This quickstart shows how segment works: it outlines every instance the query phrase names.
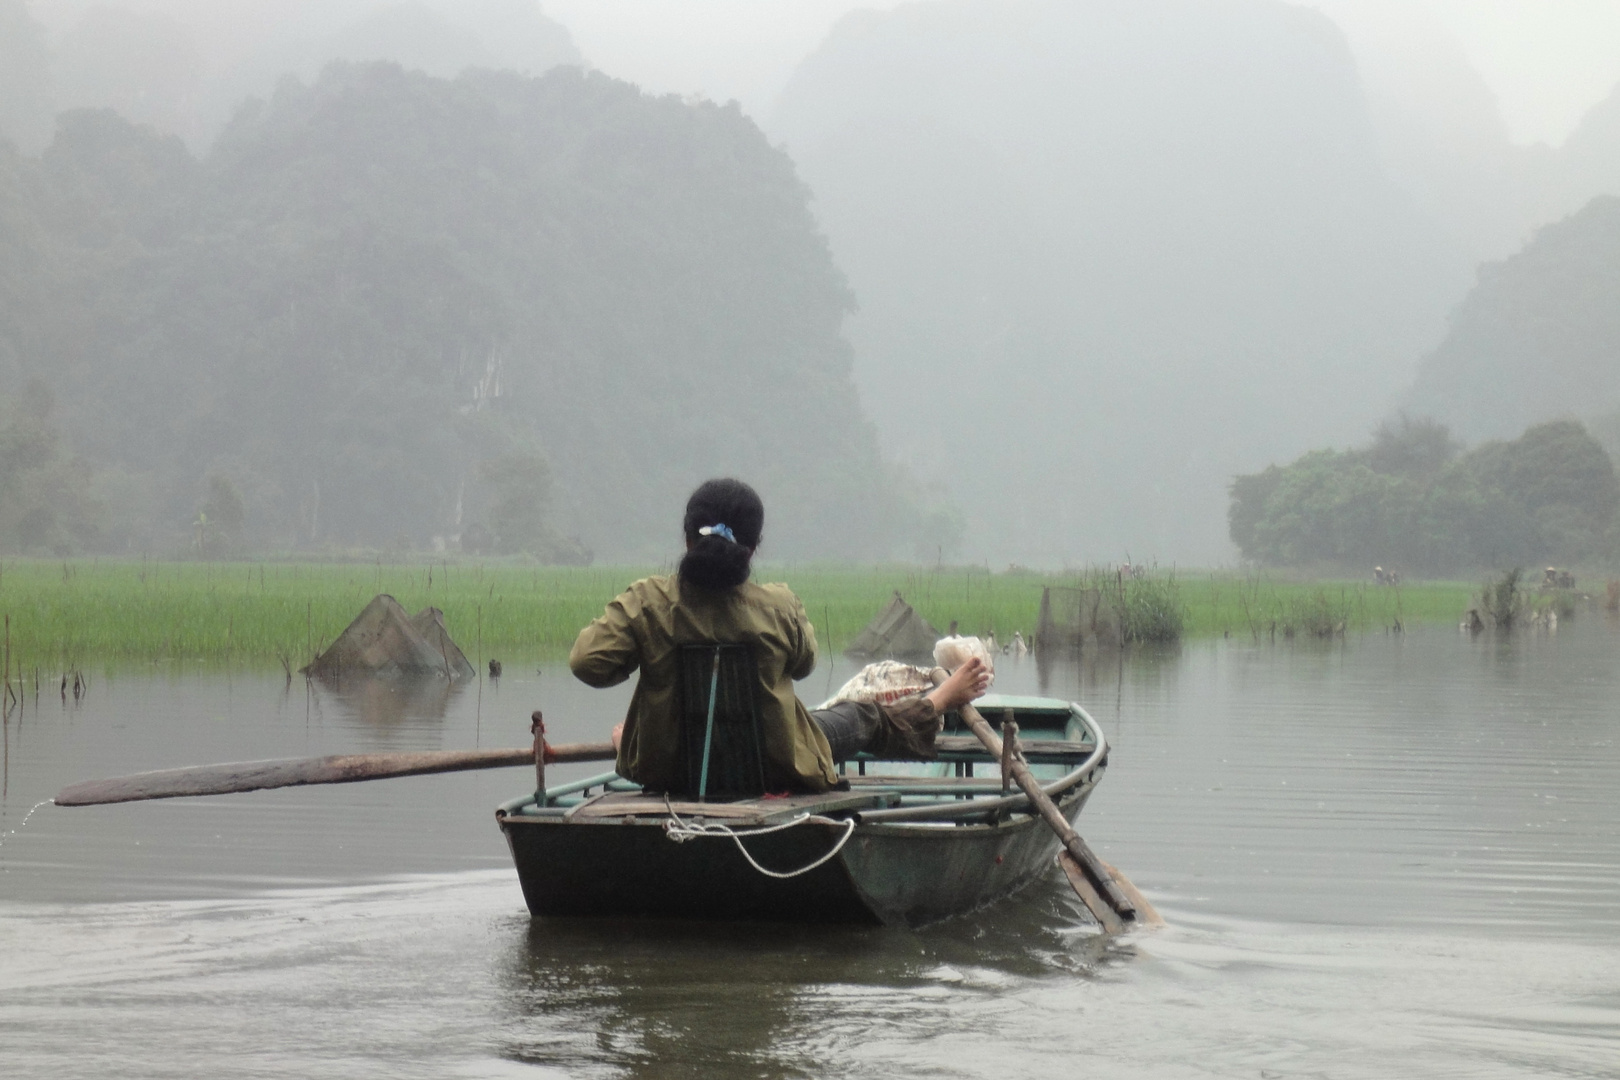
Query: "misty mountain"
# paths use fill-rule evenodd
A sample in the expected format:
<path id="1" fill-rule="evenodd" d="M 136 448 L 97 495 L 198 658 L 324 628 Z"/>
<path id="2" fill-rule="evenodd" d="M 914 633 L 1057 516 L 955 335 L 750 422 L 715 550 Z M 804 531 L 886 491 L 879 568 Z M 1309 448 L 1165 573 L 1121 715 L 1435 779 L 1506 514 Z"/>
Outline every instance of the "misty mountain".
<path id="1" fill-rule="evenodd" d="M 1388 408 L 1408 381 L 1411 362 L 1442 335 L 1444 313 L 1467 288 L 1469 260 L 1385 175 L 1355 66 L 1340 32 L 1321 15 L 1270 0 L 1024 0 L 1014 3 L 944 0 L 847 17 L 792 78 L 769 125 L 796 158 L 861 308 L 850 324 L 858 383 L 889 449 L 926 476 L 948 482 L 969 515 L 972 552 L 1033 562 L 1154 556 L 1213 563 L 1231 552 L 1222 527 L 1229 477 L 1326 441 L 1352 439 Z"/>
<path id="2" fill-rule="evenodd" d="M 52 94 L 58 110 L 91 107 L 112 107 L 133 122 L 194 139 L 200 134 L 197 110 L 205 68 L 204 59 L 192 37 L 178 21 L 162 15 L 111 7 L 94 7 L 85 12 L 76 25 L 54 43 L 52 62 Z"/>
<path id="3" fill-rule="evenodd" d="M 452 78 L 471 67 L 538 75 L 560 65 L 582 65 L 584 61 L 567 29 L 545 15 L 536 0 L 338 0 L 303 9 L 252 45 L 238 61 L 221 65 L 209 82 L 205 110 L 216 128 L 245 96 L 265 96 L 287 74 L 309 82 L 331 61 L 389 61 L 442 78 Z"/>
<path id="4" fill-rule="evenodd" d="M 1490 99 L 1477 101 L 1472 124 L 1447 111 L 1421 115 L 1408 100 L 1383 99 L 1375 114 L 1385 161 L 1394 179 L 1472 255 L 1484 261 L 1498 260 L 1521 248 L 1539 227 L 1570 215 L 1600 194 L 1620 194 L 1620 87 L 1593 108 L 1561 147 L 1513 145 Z"/>
<path id="5" fill-rule="evenodd" d="M 27 149 L 36 150 L 49 141 L 55 112 L 51 83 L 51 56 L 45 29 L 32 16 L 24 0 L 0 0 L 0 135 Z"/>
<path id="6" fill-rule="evenodd" d="M 1368 99 L 1369 113 L 1384 163 L 1392 179 L 1477 260 L 1498 260 L 1523 247 L 1536 228 L 1571 214 L 1599 194 L 1620 194 L 1620 85 L 1591 109 L 1561 146 L 1515 144 L 1496 96 L 1456 42 L 1424 23 L 1421 9 L 1386 5 L 1337 4 L 1333 12 L 1349 37 Z"/>
<path id="7" fill-rule="evenodd" d="M 1354 18 L 1354 8 L 1337 13 L 1354 50 L 1383 164 L 1392 179 L 1475 260 L 1500 258 L 1521 246 L 1531 228 L 1547 221 L 1560 172 L 1559 155 L 1546 145 L 1515 145 L 1495 94 L 1456 42 L 1424 26 L 1415 11 L 1412 22 L 1395 28 Z M 1555 220 L 1586 199 L 1549 214 Z"/>
<path id="8" fill-rule="evenodd" d="M 0 0 L 0 132 L 33 154 L 49 142 L 54 110 L 111 107 L 129 120 L 182 136 L 194 149 L 208 145 L 246 97 L 270 95 L 280 79 L 292 76 L 309 82 L 330 61 L 390 61 L 437 76 L 452 77 L 469 68 L 488 68 L 536 75 L 559 65 L 584 63 L 567 30 L 544 14 L 536 0 L 326 0 L 318 4 L 287 4 L 272 0 L 249 0 L 218 6 L 93 5 L 83 10 L 51 0 L 35 0 L 33 15 L 24 0 Z M 48 18 L 59 31 L 48 36 L 33 16 Z"/>
<path id="9" fill-rule="evenodd" d="M 1477 284 L 1457 309 L 1444 342 L 1423 359 L 1408 404 L 1412 410 L 1437 417 L 1468 438 L 1503 437 L 1535 422 L 1568 415 L 1590 416 L 1620 407 L 1620 198 L 1603 195 L 1563 221 L 1541 229 L 1524 249 L 1504 261 L 1481 267 Z"/>
<path id="10" fill-rule="evenodd" d="M 1581 123 L 1559 150 L 1564 176 L 1560 213 L 1567 213 L 1597 194 L 1620 195 L 1620 83 L 1609 96 L 1588 111 Z"/>
<path id="11" fill-rule="evenodd" d="M 565 67 L 538 79 L 476 71 L 451 82 L 385 65 L 333 65 L 311 86 L 285 81 L 272 99 L 245 107 L 202 160 L 179 142 L 100 110 L 64 114 L 56 140 L 37 162 L 0 148 L 0 361 L 7 386 L 44 379 L 74 453 L 97 468 L 113 543 L 162 551 L 189 528 L 207 498 L 227 506 L 237 491 L 249 546 L 463 546 L 536 551 L 550 557 L 646 558 L 668 554 L 689 489 L 710 474 L 738 473 L 758 485 L 771 510 L 766 546 L 773 556 L 876 557 L 950 539 L 926 532 L 909 486 L 884 466 L 850 379 L 850 350 L 840 331 L 852 299 L 814 222 L 792 163 L 737 109 L 644 96 L 630 85 Z"/>

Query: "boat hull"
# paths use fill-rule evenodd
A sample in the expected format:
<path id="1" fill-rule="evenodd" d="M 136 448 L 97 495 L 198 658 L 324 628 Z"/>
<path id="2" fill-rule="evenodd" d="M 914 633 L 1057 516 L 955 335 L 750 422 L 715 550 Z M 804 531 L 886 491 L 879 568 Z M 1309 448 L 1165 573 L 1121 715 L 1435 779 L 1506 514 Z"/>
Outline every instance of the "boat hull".
<path id="1" fill-rule="evenodd" d="M 577 822 L 558 817 L 500 816 L 530 912 L 543 917 L 642 917 L 816 923 L 922 925 L 969 912 L 1014 893 L 1049 871 L 1059 845 L 1046 823 L 1023 813 L 997 823 L 964 825 L 859 824 L 836 856 L 803 874 L 779 879 L 758 871 L 730 838 L 712 835 L 674 843 L 657 818 Z M 765 868 L 785 873 L 810 864 L 827 854 L 847 832 L 843 822 L 809 822 L 742 840 L 751 856 Z M 1089 781 L 1065 793 L 1058 806 L 1072 823 L 1079 816 L 1095 782 Z"/>

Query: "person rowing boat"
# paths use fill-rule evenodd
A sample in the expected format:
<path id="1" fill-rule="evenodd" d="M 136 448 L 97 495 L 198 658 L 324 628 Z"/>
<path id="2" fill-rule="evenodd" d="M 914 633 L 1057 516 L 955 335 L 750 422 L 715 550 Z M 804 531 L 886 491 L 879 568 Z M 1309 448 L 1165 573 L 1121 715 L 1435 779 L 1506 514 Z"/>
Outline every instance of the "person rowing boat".
<path id="1" fill-rule="evenodd" d="M 760 711 L 766 788 L 773 791 L 823 792 L 841 786 L 834 764 L 865 750 L 895 757 L 930 759 L 943 714 L 979 698 L 988 688 L 989 672 L 978 658 L 963 664 L 929 694 L 889 704 L 846 702 L 812 712 L 798 699 L 793 684 L 811 674 L 817 660 L 815 632 L 799 599 L 787 585 L 751 582 L 751 561 L 762 539 L 765 507 L 752 486 L 735 479 L 715 479 L 701 484 L 688 499 L 683 522 L 686 550 L 676 573 L 640 579 L 608 604 L 603 614 L 581 631 L 570 654 L 570 668 L 578 679 L 598 689 L 615 685 L 641 673 L 624 722 L 614 731 L 618 774 L 653 790 L 677 790 L 683 782 L 678 694 L 680 650 L 693 645 L 747 645 L 753 663 L 754 697 Z"/>

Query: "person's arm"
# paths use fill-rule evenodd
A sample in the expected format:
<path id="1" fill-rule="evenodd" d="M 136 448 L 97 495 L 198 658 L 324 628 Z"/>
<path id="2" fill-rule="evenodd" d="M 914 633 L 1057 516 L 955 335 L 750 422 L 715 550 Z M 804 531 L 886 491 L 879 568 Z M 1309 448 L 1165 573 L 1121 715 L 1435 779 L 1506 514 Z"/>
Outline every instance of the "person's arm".
<path id="1" fill-rule="evenodd" d="M 798 603 L 795 614 L 795 634 L 794 649 L 788 665 L 788 673 L 793 680 L 797 681 L 808 677 L 815 668 L 817 657 L 817 648 L 814 629 L 801 603 Z"/>
<path id="2" fill-rule="evenodd" d="M 626 591 L 608 605 L 603 615 L 584 628 L 578 636 L 569 656 L 569 668 L 580 681 L 597 688 L 612 686 L 627 680 L 640 664 L 640 647 L 634 631 L 635 613 L 640 607 L 631 591 Z"/>

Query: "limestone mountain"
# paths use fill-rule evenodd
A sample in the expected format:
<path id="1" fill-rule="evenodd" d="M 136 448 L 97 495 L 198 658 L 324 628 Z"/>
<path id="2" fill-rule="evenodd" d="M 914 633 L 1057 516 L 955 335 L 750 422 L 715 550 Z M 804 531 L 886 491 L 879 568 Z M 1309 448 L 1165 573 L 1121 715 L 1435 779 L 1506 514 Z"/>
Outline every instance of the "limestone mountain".
<path id="1" fill-rule="evenodd" d="M 1620 409 L 1620 197 L 1601 196 L 1564 220 L 1541 229 L 1524 249 L 1507 259 L 1482 267 L 1477 284 L 1455 311 L 1448 336 L 1422 362 L 1408 403 L 1413 411 L 1435 416 L 1469 439 L 1506 437 L 1533 423 L 1570 415 L 1592 416 Z"/>
<path id="2" fill-rule="evenodd" d="M 971 551 L 1037 563 L 1149 555 L 1215 562 L 1230 552 L 1221 525 L 1229 477 L 1324 441 L 1354 438 L 1387 409 L 1408 381 L 1411 361 L 1442 335 L 1444 312 L 1467 287 L 1469 261 L 1384 174 L 1355 65 L 1340 31 L 1320 14 L 1271 0 L 943 0 L 848 16 L 792 78 L 768 126 L 799 162 L 833 246 L 861 306 L 849 325 L 865 400 L 914 405 L 877 414 L 885 445 L 920 472 L 948 483 L 969 515 Z"/>
<path id="3" fill-rule="evenodd" d="M 626 83 L 564 67 L 536 79 L 482 71 L 447 81 L 386 64 L 334 65 L 312 85 L 285 82 L 272 99 L 243 108 L 206 157 L 102 110 L 66 114 L 56 140 L 37 163 L 10 154 L 0 166 L 0 227 L 20 237 L 0 262 L 4 374 L 49 381 L 70 443 L 150 517 L 111 528 L 130 546 L 159 544 L 187 521 L 217 476 L 241 491 L 249 544 L 425 547 L 439 542 L 570 557 L 649 558 L 672 550 L 686 493 L 704 477 L 735 472 L 759 485 L 771 509 L 767 553 L 783 556 L 880 557 L 921 541 L 916 503 L 880 459 L 875 434 L 856 397 L 842 324 L 852 304 L 790 160 L 735 108 L 646 96 Z"/>

